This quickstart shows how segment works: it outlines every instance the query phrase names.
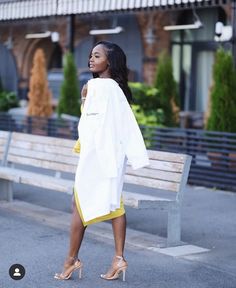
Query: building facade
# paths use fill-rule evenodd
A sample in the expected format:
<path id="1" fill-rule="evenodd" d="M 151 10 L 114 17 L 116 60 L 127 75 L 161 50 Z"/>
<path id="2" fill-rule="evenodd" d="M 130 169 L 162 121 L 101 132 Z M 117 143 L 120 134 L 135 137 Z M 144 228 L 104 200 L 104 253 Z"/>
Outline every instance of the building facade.
<path id="1" fill-rule="evenodd" d="M 230 37 L 222 42 L 216 41 L 215 36 L 215 26 L 218 21 L 225 26 L 230 26 L 232 21 L 231 1 L 225 0 L 138 0 L 121 0 L 117 1 L 109 0 L 50 0 L 27 0 L 21 1 L 13 0 L 9 1 L 0 0 L 0 77 L 6 90 L 17 91 L 19 98 L 27 98 L 27 93 L 33 56 L 37 48 L 41 48 L 45 51 L 50 85 L 54 93 L 54 98 L 58 98 L 58 84 L 62 78 L 62 62 L 63 54 L 68 50 L 73 50 L 81 83 L 89 77 L 87 64 L 88 60 L 88 55 L 93 44 L 100 40 L 107 40 L 115 42 L 123 48 L 127 56 L 130 72 L 130 80 L 144 82 L 151 85 L 154 80 L 159 54 L 166 49 L 172 56 L 174 72 L 174 76 L 178 84 L 180 94 L 182 111 L 192 111 L 205 112 L 207 108 L 209 90 L 212 83 L 212 69 L 215 51 L 220 45 L 224 45 L 230 49 L 232 41 Z M 104 29 L 114 29 L 108 31 L 120 33 L 114 34 L 102 34 Z M 95 30 L 97 35 L 90 35 Z M 121 27 L 120 32 L 116 28 Z"/>

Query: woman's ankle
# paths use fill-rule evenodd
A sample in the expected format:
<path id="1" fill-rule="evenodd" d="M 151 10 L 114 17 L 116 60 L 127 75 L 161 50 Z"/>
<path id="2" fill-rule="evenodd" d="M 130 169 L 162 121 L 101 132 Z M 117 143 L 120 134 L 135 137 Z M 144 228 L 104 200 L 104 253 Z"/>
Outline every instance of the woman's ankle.
<path id="1" fill-rule="evenodd" d="M 67 256 L 67 259 L 70 260 L 77 260 L 77 256 L 69 256 L 71 255 Z"/>
<path id="2" fill-rule="evenodd" d="M 66 266 L 74 264 L 77 259 L 77 257 L 73 256 L 67 256 L 64 263 L 64 266 Z"/>

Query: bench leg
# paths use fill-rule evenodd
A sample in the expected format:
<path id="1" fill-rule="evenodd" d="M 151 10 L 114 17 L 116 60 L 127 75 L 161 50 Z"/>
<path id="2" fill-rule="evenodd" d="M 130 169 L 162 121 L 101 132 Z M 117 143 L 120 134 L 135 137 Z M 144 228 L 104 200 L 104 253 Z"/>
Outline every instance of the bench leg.
<path id="1" fill-rule="evenodd" d="M 168 218 L 167 237 L 167 247 L 176 246 L 180 245 L 181 243 L 181 219 L 180 208 L 176 207 L 172 207 L 168 212 Z"/>
<path id="2" fill-rule="evenodd" d="M 11 201 L 13 200 L 13 191 L 12 182 L 4 179 L 0 179 L 0 200 Z"/>

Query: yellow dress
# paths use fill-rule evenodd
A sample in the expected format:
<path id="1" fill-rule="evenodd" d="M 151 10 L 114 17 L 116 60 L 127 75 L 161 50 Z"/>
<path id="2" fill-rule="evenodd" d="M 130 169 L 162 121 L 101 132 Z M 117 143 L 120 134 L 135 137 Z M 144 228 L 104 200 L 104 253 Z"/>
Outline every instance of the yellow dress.
<path id="1" fill-rule="evenodd" d="M 122 198 L 121 199 L 120 204 L 120 208 L 116 209 L 116 210 L 109 213 L 100 217 L 98 217 L 87 222 L 84 221 L 78 198 L 77 193 L 75 193 L 75 186 L 74 189 L 74 195 L 76 206 L 78 210 L 79 214 L 84 226 L 85 226 L 99 222 L 100 222 L 112 219 L 123 215 L 124 214 L 125 214 L 124 204 Z M 80 153 L 80 143 L 79 138 L 76 142 L 74 147 L 73 150 L 76 153 Z"/>

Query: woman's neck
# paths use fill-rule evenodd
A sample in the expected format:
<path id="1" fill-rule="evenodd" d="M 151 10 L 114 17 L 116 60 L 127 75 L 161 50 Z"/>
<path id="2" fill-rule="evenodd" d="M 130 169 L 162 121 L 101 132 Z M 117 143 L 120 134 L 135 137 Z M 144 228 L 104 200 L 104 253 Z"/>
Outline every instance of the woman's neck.
<path id="1" fill-rule="evenodd" d="M 109 72 L 110 71 L 105 70 L 105 71 L 98 74 L 99 76 L 99 78 L 111 78 L 111 76 Z"/>

